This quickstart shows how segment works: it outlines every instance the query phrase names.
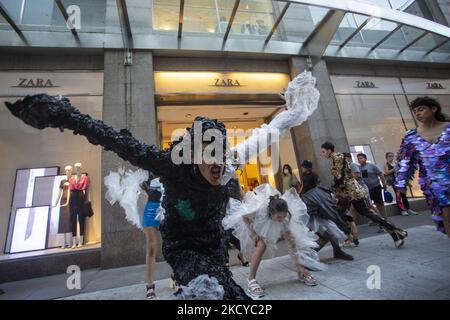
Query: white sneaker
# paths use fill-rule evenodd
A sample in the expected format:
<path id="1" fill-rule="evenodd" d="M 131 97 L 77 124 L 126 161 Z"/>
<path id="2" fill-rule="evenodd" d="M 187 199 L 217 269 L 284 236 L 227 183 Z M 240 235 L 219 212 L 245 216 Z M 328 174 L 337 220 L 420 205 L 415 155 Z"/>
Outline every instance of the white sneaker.
<path id="1" fill-rule="evenodd" d="M 399 213 L 403 216 L 409 216 L 410 214 L 406 211 L 401 211 L 401 213 Z"/>
<path id="2" fill-rule="evenodd" d="M 410 209 L 406 211 L 411 215 L 419 215 L 419 213 Z"/>

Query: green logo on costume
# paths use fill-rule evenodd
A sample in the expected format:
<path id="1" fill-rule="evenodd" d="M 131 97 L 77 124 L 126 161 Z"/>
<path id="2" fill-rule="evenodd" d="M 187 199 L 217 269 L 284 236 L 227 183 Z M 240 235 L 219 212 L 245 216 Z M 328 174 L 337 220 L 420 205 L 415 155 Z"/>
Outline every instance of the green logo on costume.
<path id="1" fill-rule="evenodd" d="M 190 203 L 186 200 L 180 200 L 175 207 L 178 211 L 179 215 L 182 217 L 186 220 L 190 221 L 194 219 L 196 215 L 195 211 L 191 208 Z"/>

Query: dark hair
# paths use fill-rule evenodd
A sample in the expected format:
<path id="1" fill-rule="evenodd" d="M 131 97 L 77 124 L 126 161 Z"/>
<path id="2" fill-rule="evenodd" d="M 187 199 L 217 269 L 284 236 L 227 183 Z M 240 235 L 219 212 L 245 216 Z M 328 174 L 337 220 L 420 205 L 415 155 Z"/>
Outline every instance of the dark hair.
<path id="1" fill-rule="evenodd" d="M 195 150 L 194 137 L 195 132 L 194 127 L 195 122 L 200 123 L 201 127 L 201 131 L 196 134 L 201 134 L 202 142 L 212 143 L 217 139 L 214 135 L 210 141 L 203 141 L 204 135 L 207 130 L 214 129 L 220 131 L 223 139 L 222 143 L 223 153 L 223 161 L 225 162 L 226 157 L 227 143 L 227 135 L 226 128 L 223 122 L 216 119 L 212 119 L 205 117 L 197 116 L 192 124 L 191 128 L 186 128 L 187 132 L 185 133 L 190 136 L 191 140 L 191 150 Z M 170 151 L 172 151 L 175 146 L 180 143 L 184 141 L 184 136 L 180 136 L 174 141 L 170 143 Z M 183 150 L 181 150 L 179 155 L 182 155 Z"/>
<path id="2" fill-rule="evenodd" d="M 394 157 L 396 155 L 392 152 L 387 152 L 385 155 L 386 160 L 390 154 L 391 156 L 391 153 Z"/>
<path id="3" fill-rule="evenodd" d="M 346 152 L 343 153 L 344 157 L 348 158 L 346 157 L 352 157 L 350 153 Z"/>
<path id="4" fill-rule="evenodd" d="M 361 153 L 357 154 L 358 159 L 360 157 L 362 157 L 367 160 L 367 155 L 363 153 Z"/>
<path id="5" fill-rule="evenodd" d="M 285 168 L 288 169 L 289 172 L 292 176 L 292 169 L 290 165 L 288 164 L 284 164 L 283 167 L 283 173 L 284 175 L 284 170 Z"/>
<path id="6" fill-rule="evenodd" d="M 326 150 L 331 150 L 333 152 L 335 151 L 335 147 L 333 143 L 332 145 L 332 143 L 327 141 L 328 142 L 326 142 L 321 145 L 321 149 L 322 148 Z"/>
<path id="7" fill-rule="evenodd" d="M 419 97 L 414 100 L 410 103 L 410 109 L 412 110 L 416 108 L 421 106 L 425 106 L 431 108 L 436 108 L 437 110 L 434 115 L 436 120 L 446 122 L 444 121 L 449 121 L 448 117 L 442 113 L 442 108 L 439 102 L 431 97 L 426 96 L 424 97 Z"/>
<path id="8" fill-rule="evenodd" d="M 273 214 L 279 212 L 287 212 L 290 219 L 290 215 L 287 202 L 279 197 L 279 195 L 274 195 L 276 196 L 270 196 L 270 199 L 268 207 L 268 213 L 271 218 Z"/>
<path id="9" fill-rule="evenodd" d="M 301 165 L 303 167 L 307 169 L 312 170 L 313 165 L 311 161 L 309 160 L 304 160 Z"/>

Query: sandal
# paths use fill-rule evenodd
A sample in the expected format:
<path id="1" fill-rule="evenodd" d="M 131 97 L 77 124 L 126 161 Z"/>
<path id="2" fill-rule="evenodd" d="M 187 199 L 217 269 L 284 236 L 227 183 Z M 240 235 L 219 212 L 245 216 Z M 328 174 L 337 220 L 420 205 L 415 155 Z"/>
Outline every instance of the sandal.
<path id="1" fill-rule="evenodd" d="M 155 300 L 156 298 L 155 288 L 155 284 L 153 283 L 154 284 L 148 285 L 146 286 L 147 290 L 146 297 L 147 300 Z"/>
<path id="2" fill-rule="evenodd" d="M 349 247 L 353 247 L 357 245 L 352 241 L 351 241 L 348 239 L 344 241 L 343 246 L 343 247 L 347 247 L 347 248 Z"/>
<path id="3" fill-rule="evenodd" d="M 249 280 L 247 279 L 248 284 L 247 293 L 253 298 L 259 298 L 264 296 L 265 294 L 264 290 L 262 288 L 255 279 Z"/>
<path id="4" fill-rule="evenodd" d="M 309 273 L 305 274 L 299 273 L 298 276 L 299 280 L 303 283 L 308 286 L 316 286 L 317 284 L 317 282 L 315 278 L 310 274 Z"/>

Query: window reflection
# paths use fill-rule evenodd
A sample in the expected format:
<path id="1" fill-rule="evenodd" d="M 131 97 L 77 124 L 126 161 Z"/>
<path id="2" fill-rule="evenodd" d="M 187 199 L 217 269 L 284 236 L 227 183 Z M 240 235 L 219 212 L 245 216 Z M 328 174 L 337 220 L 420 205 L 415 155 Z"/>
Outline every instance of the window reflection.
<path id="1" fill-rule="evenodd" d="M 185 1 L 183 24 L 183 32 L 225 34 L 231 16 L 235 1 L 225 0 L 198 0 L 196 1 Z M 268 0 L 248 0 L 243 2 L 241 0 L 229 35 L 242 35 L 263 36 L 268 34 L 274 22 L 274 9 L 272 1 Z M 180 1 L 170 0 L 153 0 L 153 29 L 163 31 L 174 31 L 178 30 L 178 21 L 180 5 Z"/>
<path id="2" fill-rule="evenodd" d="M 344 95 L 336 95 L 339 108 L 349 145 L 369 145 L 372 151 L 375 163 L 378 167 L 383 168 L 386 152 L 392 152 L 396 153 L 405 134 L 408 129 L 415 128 L 415 124 L 409 109 L 405 96 L 401 95 Z M 413 195 L 417 197 L 422 195 L 416 179 L 412 182 Z"/>
<path id="3" fill-rule="evenodd" d="M 5 8 L 12 19 L 23 30 L 42 30 L 67 31 L 66 22 L 59 8 L 54 0 L 1 0 L 2 4 Z M 79 27 L 76 31 L 80 32 L 99 32 L 104 31 L 106 11 L 106 0 L 93 1 L 91 0 L 62 0 L 62 4 L 66 9 L 69 16 L 72 22 Z M 7 24 L 6 20 L 0 15 L 0 24 Z M 76 11 L 74 7 L 79 8 L 79 16 L 75 15 Z M 73 19 L 79 19 L 78 21 Z"/>

